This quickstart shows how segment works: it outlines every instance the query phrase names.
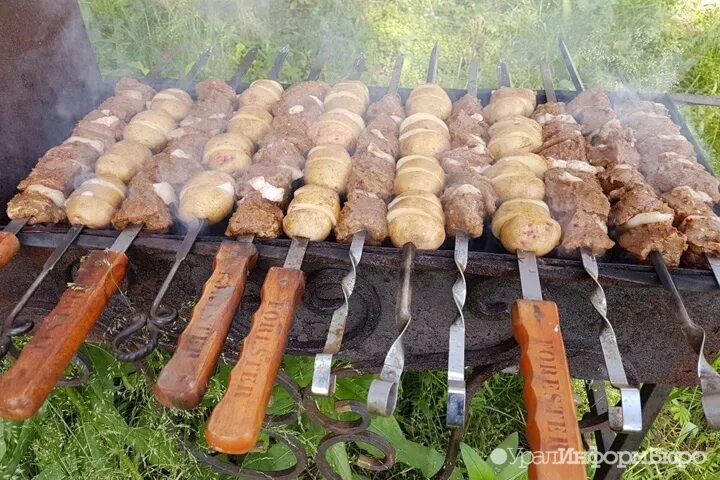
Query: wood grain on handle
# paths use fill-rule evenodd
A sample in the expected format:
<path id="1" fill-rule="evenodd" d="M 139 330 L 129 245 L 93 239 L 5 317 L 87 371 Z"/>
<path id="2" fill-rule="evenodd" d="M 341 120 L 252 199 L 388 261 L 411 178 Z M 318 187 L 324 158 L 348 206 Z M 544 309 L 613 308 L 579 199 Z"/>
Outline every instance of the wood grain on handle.
<path id="1" fill-rule="evenodd" d="M 8 264 L 18 252 L 20 248 L 20 243 L 16 235 L 10 232 L 0 231 L 0 268 L 1 268 Z"/>
<path id="2" fill-rule="evenodd" d="M 230 375 L 228 388 L 222 399 L 212 412 L 205 434 L 208 444 L 218 451 L 231 454 L 245 454 L 254 447 L 260 434 L 265 413 L 280 365 L 295 312 L 301 300 L 305 284 L 304 274 L 299 270 L 295 270 L 273 267 L 268 272 L 261 291 L 261 305 L 252 318 L 252 329 L 243 342 L 240 358 Z"/>
<path id="3" fill-rule="evenodd" d="M 194 408 L 199 404 L 207 388 L 208 383 L 214 371 L 235 314 L 244 293 L 246 278 L 256 262 L 258 253 L 254 245 L 225 240 L 221 245 L 214 259 L 213 273 L 204 286 L 202 294 L 192 313 L 190 321 L 177 342 L 177 348 L 171 359 L 162 370 L 153 388 L 156 398 L 166 406 L 185 409 Z"/>
<path id="4" fill-rule="evenodd" d="M 561 334 L 557 307 L 554 302 L 542 301 L 518 300 L 512 306 L 513 333 L 521 348 L 520 365 L 520 372 L 524 379 L 524 387 L 523 394 L 528 412 L 527 429 L 528 441 L 533 452 L 560 452 L 575 451 L 579 459 L 582 451 L 580 435 L 564 343 Z M 530 465 L 529 476 L 530 480 L 582 480 L 587 479 L 583 463 L 548 463 L 534 463 Z"/>
<path id="5" fill-rule="evenodd" d="M 55 308 L 47 315 L 33 337 L 24 347 L 18 359 L 0 379 L 0 417 L 17 420 L 29 418 L 37 412 L 84 341 L 87 335 L 105 308 L 110 297 L 118 290 L 127 269 L 128 260 L 125 254 L 111 251 L 92 251 L 81 265 L 76 279 L 63 294 Z"/>

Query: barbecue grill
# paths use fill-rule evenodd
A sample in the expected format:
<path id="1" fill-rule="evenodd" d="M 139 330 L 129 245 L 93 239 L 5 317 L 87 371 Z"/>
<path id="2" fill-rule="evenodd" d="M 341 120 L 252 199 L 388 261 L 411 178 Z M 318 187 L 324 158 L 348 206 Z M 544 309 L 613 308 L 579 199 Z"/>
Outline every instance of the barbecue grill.
<path id="1" fill-rule="evenodd" d="M 599 280 L 604 289 L 625 368 L 631 384 L 642 385 L 644 432 L 608 435 L 607 407 L 601 382 L 608 377 L 598 336 L 598 316 L 589 299 L 595 286 L 580 262 L 551 255 L 537 260 L 545 297 L 558 303 L 571 376 L 586 380 L 593 410 L 581 423 L 583 433 L 596 431 L 599 450 L 636 450 L 672 387 L 697 384 L 696 354 L 682 338 L 675 305 L 652 266 L 636 264 L 617 247 L 599 260 Z M 0 17 L 11 11 L 18 21 L 11 24 L 1 47 L 0 83 L 8 94 L 0 98 L 2 163 L 11 167 L 0 179 L 0 220 L 5 224 L 5 203 L 15 192 L 15 185 L 34 165 L 38 156 L 67 136 L 75 122 L 111 93 L 117 78 L 101 77 L 87 36 L 66 34 L 74 29 L 47 30 L 44 41 L 36 43 L 31 25 L 39 16 L 49 25 L 83 23 L 73 0 L 63 0 L 64 9 L 45 10 L 14 1 L 0 5 Z M 519 351 L 509 323 L 510 304 L 521 295 L 516 256 L 507 254 L 487 228 L 482 238 L 470 239 L 466 270 L 467 298 L 465 309 L 465 365 L 473 371 L 467 385 L 469 398 L 492 373 L 517 365 Z M 398 334 L 394 310 L 397 273 L 404 261 L 399 248 L 365 246 L 357 275 L 342 346 L 334 358 L 351 363 L 353 370 L 338 370 L 337 376 L 380 371 L 387 351 Z M 412 324 L 403 337 L 406 370 L 447 369 L 448 331 L 458 312 L 451 292 L 458 273 L 450 239 L 437 251 L 417 251 L 414 258 Z M 332 313 L 344 302 L 341 281 L 349 269 L 348 246 L 331 241 L 309 243 L 303 264 L 307 285 L 290 333 L 286 353 L 298 355 L 315 355 L 322 352 Z M 129 250 L 130 268 L 122 289 L 126 295 L 113 297 L 88 340 L 109 343 L 134 311 L 148 311 L 181 246 L 185 232 L 176 226 L 167 234 L 140 233 Z M 159 348 L 173 350 L 192 306 L 187 299 L 196 299 L 212 271 L 212 259 L 223 239 L 224 224 L 203 231 L 186 256 L 162 303 L 179 310 L 178 320 L 164 327 Z M 62 243 L 68 226 L 27 226 L 17 235 L 23 248 L 0 275 L 0 311 L 5 315 L 12 309 L 54 248 Z M 340 407 L 358 413 L 364 420 L 352 423 L 327 420 L 315 407 L 309 389 L 302 391 L 283 374 L 277 381 L 294 396 L 309 416 L 330 432 L 319 448 L 317 463 L 324 476 L 336 477 L 323 455 L 332 444 L 343 441 L 361 441 L 374 444 L 387 455 L 384 460 L 366 460 L 375 471 L 390 468 L 395 457 L 390 443 L 367 430 L 369 414 L 365 405 L 357 402 Z M 117 236 L 116 230 L 84 230 L 78 237 L 16 320 L 16 325 L 45 318 L 76 273 L 81 259 L 91 250 L 109 248 Z M 707 332 L 706 353 L 720 350 L 720 287 L 710 270 L 679 268 L 670 271 L 691 318 Z M 270 267 L 283 265 L 291 240 L 255 240 L 259 255 L 221 357 L 227 363 L 237 362 L 238 346 L 251 328 L 250 317 L 258 308 L 260 287 Z M 650 92 L 639 96 L 663 104 L 695 148 L 699 162 L 712 171 L 703 152 L 684 121 L 675 102 L 718 105 L 718 99 Z M 273 432 L 272 437 L 289 445 L 299 460 L 295 468 L 271 474 L 273 478 L 294 478 L 305 468 L 305 452 L 296 440 Z M 258 473 L 227 465 L 189 445 L 198 458 L 221 472 L 258 478 Z M 449 477 L 463 432 L 459 429 L 452 437 L 445 468 L 437 478 Z M 181 80 L 163 79 L 155 72 L 147 80 L 156 90 L 181 85 Z M 595 478 L 619 478 L 620 468 L 603 464 Z M 56 61 L 56 68 L 26 60 L 30 52 Z M 371 102 L 380 98 L 388 87 L 370 87 Z M 577 91 L 556 91 L 558 101 L 570 101 Z M 463 96 L 467 90 L 446 89 L 453 102 Z M 84 375 L 65 381 L 75 385 L 93 370 L 85 363 Z M 477 96 L 487 105 L 491 90 L 480 89 Z M 547 102 L 545 90 L 537 90 L 537 104 Z M 569 71 L 575 86 L 582 85 L 573 66 Z M 30 125 L 37 125 L 32 137 L 20 134 Z M 400 88 L 398 92 L 405 101 L 411 89 Z M 54 85 L 55 89 L 30 88 L 34 85 Z M 13 105 L 26 105 L 22 116 Z M 293 418 L 274 419 L 277 425 Z"/>

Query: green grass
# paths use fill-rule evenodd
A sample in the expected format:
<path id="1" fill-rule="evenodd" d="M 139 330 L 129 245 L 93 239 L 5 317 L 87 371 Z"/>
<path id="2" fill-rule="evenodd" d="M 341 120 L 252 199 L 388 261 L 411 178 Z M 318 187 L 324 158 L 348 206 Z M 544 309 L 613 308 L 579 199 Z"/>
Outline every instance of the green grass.
<path id="1" fill-rule="evenodd" d="M 501 58 L 508 60 L 515 84 L 540 89 L 538 62 L 544 58 L 553 68 L 557 88 L 572 88 L 556 47 L 559 33 L 566 38 L 585 83 L 616 86 L 616 70 L 626 70 L 636 86 L 644 90 L 689 92 L 710 95 L 720 95 L 720 11 L 700 8 L 697 0 L 614 0 L 610 2 L 505 0 L 470 2 L 439 0 L 371 0 L 366 2 L 330 0 L 79 0 L 103 73 L 144 75 L 167 47 L 179 43 L 180 53 L 165 74 L 174 77 L 183 76 L 203 49 L 212 48 L 213 57 L 202 75 L 229 78 L 247 49 L 257 45 L 261 50 L 248 78 L 261 78 L 269 68 L 276 51 L 287 42 L 293 47 L 281 79 L 291 82 L 302 78 L 320 45 L 329 40 L 336 50 L 323 75 L 330 82 L 345 75 L 359 51 L 366 51 L 369 67 L 363 79 L 374 85 L 386 85 L 395 55 L 406 55 L 402 84 L 407 87 L 423 81 L 429 51 L 436 40 L 441 43 L 440 81 L 447 87 L 465 87 L 467 62 L 476 57 L 481 63 L 481 86 L 495 86 L 495 63 Z M 101 347 L 85 346 L 95 364 L 96 374 L 86 387 L 56 389 L 38 416 L 25 422 L 0 422 L 0 477 L 44 479 L 221 478 L 195 462 L 179 445 L 179 436 L 202 430 L 208 409 L 221 398 L 229 368 L 221 366 L 200 409 L 190 413 L 162 409 L 150 394 L 151 381 L 168 358 L 156 354 L 142 371 L 116 362 Z M 373 427 L 403 447 L 397 467 L 373 478 L 423 478 L 437 469 L 449 435 L 444 426 L 446 375 L 442 372 L 406 373 L 395 420 L 375 420 Z M 708 479 L 720 476 L 720 434 L 711 431 L 703 419 L 698 389 L 676 388 L 642 447 L 707 451 L 709 463 L 685 468 L 674 465 L 652 467 L 633 465 L 624 479 Z M 521 378 L 500 373 L 486 383 L 472 402 L 465 442 L 477 456 L 465 447 L 457 474 L 476 479 L 479 471 L 465 471 L 469 464 L 479 466 L 504 439 L 512 445 L 514 433 L 519 433 L 519 445 L 525 445 Z M 682 107 L 694 130 L 700 135 L 716 166 L 720 166 L 720 108 Z M 279 446 L 247 458 L 254 466 L 287 466 L 287 453 Z M 324 432 L 304 420 L 296 428 L 312 455 Z M 286 358 L 285 365 L 302 384 L 309 382 L 310 359 Z M 369 381 L 367 377 L 342 383 L 342 398 L 364 398 Z M 348 472 L 348 459 L 340 447 L 331 453 L 338 470 Z M 272 408 L 284 407 L 281 392 Z M 578 398 L 585 399 L 578 381 Z"/>

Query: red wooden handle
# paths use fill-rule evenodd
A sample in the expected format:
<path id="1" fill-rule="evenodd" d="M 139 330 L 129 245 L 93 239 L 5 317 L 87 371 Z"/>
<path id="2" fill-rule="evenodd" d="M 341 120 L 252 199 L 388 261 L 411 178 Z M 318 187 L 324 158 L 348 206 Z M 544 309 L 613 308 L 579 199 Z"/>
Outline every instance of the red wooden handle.
<path id="1" fill-rule="evenodd" d="M 125 275 L 128 259 L 124 253 L 109 251 L 92 251 L 80 267 L 77 278 L 62 295 L 59 302 L 44 320 L 35 334 L 22 350 L 18 359 L 0 379 L 0 417 L 9 419 L 20 420 L 28 418 L 35 414 L 44 402 L 103 311 L 112 295 L 116 292 Z"/>
<path id="2" fill-rule="evenodd" d="M 10 232 L 0 231 L 0 268 L 1 268 L 8 264 L 18 252 L 20 248 L 20 243 L 16 235 Z"/>
<path id="3" fill-rule="evenodd" d="M 243 343 L 240 359 L 231 372 L 228 388 L 222 399 L 212 412 L 205 434 L 209 445 L 218 451 L 233 454 L 247 453 L 254 447 L 260 434 L 265 413 L 284 352 L 295 311 L 301 300 L 305 284 L 304 275 L 301 271 L 274 267 L 268 272 L 261 291 L 261 305 L 252 318 L 252 328 Z"/>
<path id="4" fill-rule="evenodd" d="M 564 344 L 560 330 L 558 310 L 555 302 L 519 300 L 512 305 L 513 333 L 521 348 L 520 372 L 525 380 L 523 394 L 528 412 L 527 429 L 529 444 L 533 452 L 541 452 L 545 454 L 572 450 L 579 459 L 582 451 L 580 435 Z M 583 463 L 564 463 L 548 461 L 530 464 L 529 475 L 530 480 L 570 480 L 587 479 Z"/>
<path id="5" fill-rule="evenodd" d="M 232 241 L 223 241 L 214 259 L 212 275 L 205 284 L 200 299 L 194 308 L 190 321 L 178 341 L 176 350 L 171 359 L 162 370 L 153 389 L 157 399 L 166 406 L 185 409 L 195 408 L 201 401 L 214 370 L 237 309 L 244 293 L 246 279 L 257 259 L 257 250 L 253 244 L 244 244 Z"/>

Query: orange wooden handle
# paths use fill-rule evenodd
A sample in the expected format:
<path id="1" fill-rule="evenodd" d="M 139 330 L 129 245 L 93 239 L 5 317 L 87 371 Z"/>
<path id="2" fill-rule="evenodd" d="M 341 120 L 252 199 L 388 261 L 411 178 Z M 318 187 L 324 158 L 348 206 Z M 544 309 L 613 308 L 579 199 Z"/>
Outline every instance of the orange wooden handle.
<path id="1" fill-rule="evenodd" d="M 245 454 L 254 447 L 260 434 L 265 413 L 280 365 L 295 312 L 301 300 L 305 285 L 304 275 L 301 271 L 274 267 L 268 272 L 261 291 L 261 305 L 252 318 L 252 327 L 242 346 L 240 359 L 231 372 L 227 391 L 212 413 L 205 433 L 208 444 L 218 451 L 231 454 Z"/>
<path id="2" fill-rule="evenodd" d="M 0 417 L 17 420 L 29 418 L 36 413 L 62 375 L 64 370 L 105 308 L 109 299 L 117 290 L 124 277 L 127 268 L 128 260 L 125 254 L 111 251 L 92 251 L 80 267 L 77 278 L 62 295 L 59 302 L 44 320 L 32 339 L 25 345 L 18 359 L 0 379 Z"/>
<path id="3" fill-rule="evenodd" d="M 258 253 L 254 245 L 225 240 L 221 245 L 214 259 L 212 275 L 205 284 L 200 299 L 194 308 L 190 321 L 178 341 L 176 351 L 170 360 L 162 370 L 153 388 L 156 398 L 164 405 L 177 408 L 188 409 L 196 407 L 201 401 L 214 370 L 237 309 L 244 293 L 246 278 L 256 262 Z"/>
<path id="4" fill-rule="evenodd" d="M 525 380 L 523 394 L 528 411 L 527 430 L 529 444 L 533 452 L 541 452 L 551 459 L 552 452 L 572 451 L 579 459 L 582 451 L 581 441 L 564 343 L 560 329 L 558 311 L 555 302 L 543 301 L 518 300 L 512 306 L 513 333 L 521 348 L 520 372 Z M 587 479 L 583 463 L 533 462 L 528 473 L 531 480 L 566 480 Z"/>
<path id="5" fill-rule="evenodd" d="M 8 264 L 18 252 L 20 248 L 20 243 L 16 235 L 10 232 L 0 231 L 0 268 L 1 268 Z"/>

